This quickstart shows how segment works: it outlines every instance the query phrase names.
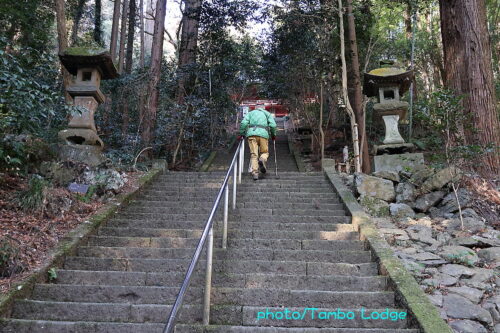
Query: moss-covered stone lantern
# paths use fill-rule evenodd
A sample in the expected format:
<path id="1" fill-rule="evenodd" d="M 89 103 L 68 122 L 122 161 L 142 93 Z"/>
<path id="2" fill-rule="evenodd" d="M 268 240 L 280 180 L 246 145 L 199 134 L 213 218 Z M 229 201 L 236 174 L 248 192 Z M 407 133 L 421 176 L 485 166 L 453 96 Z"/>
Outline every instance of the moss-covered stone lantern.
<path id="1" fill-rule="evenodd" d="M 420 154 L 408 154 L 414 151 L 414 145 L 405 141 L 399 132 L 398 126 L 400 120 L 406 120 L 407 111 L 409 106 L 407 102 L 399 100 L 408 90 L 413 80 L 414 74 L 412 70 L 408 71 L 394 66 L 394 61 L 381 61 L 381 67 L 364 74 L 364 94 L 369 97 L 376 97 L 378 102 L 374 104 L 373 109 L 374 110 L 373 117 L 375 121 L 383 120 L 385 127 L 385 135 L 382 144 L 373 146 L 374 164 L 375 171 L 387 170 L 400 171 L 398 169 L 409 166 L 415 162 L 417 164 L 423 163 L 423 156 Z M 383 158 L 376 155 L 384 155 Z M 400 153 L 405 153 L 403 157 Z"/>
<path id="2" fill-rule="evenodd" d="M 92 165 L 96 165 L 101 162 L 104 143 L 98 136 L 94 120 L 94 114 L 99 104 L 104 102 L 105 98 L 100 89 L 100 80 L 113 79 L 119 76 L 108 51 L 104 49 L 83 48 L 79 47 L 77 48 L 69 48 L 63 53 L 59 55 L 61 62 L 68 71 L 75 76 L 75 81 L 66 89 L 73 99 L 73 105 L 79 107 L 81 113 L 76 113 L 72 115 L 67 129 L 60 131 L 58 135 L 60 140 L 65 144 L 61 146 L 60 155 L 61 158 L 79 161 Z"/>

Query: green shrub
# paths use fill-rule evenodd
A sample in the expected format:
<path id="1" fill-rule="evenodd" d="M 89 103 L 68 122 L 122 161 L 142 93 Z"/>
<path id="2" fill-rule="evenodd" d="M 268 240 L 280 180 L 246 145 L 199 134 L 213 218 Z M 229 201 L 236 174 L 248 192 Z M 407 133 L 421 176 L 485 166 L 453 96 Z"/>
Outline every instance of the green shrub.
<path id="1" fill-rule="evenodd" d="M 38 176 L 33 176 L 30 181 L 28 189 L 19 193 L 17 200 L 19 205 L 24 211 L 29 212 L 34 212 L 42 209 L 46 201 L 48 182 L 44 179 Z"/>

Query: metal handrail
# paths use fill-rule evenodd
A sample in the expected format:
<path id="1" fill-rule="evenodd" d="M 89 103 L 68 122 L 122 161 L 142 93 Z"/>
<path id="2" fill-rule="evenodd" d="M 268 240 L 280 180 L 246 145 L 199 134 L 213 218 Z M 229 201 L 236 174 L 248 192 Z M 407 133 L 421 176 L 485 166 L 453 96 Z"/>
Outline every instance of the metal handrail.
<path id="1" fill-rule="evenodd" d="M 241 183 L 241 175 L 243 170 L 244 154 L 244 141 L 240 141 L 237 148 L 223 182 L 215 200 L 201 236 L 179 292 L 169 315 L 167 323 L 164 329 L 163 333 L 173 333 L 178 313 L 180 311 L 184 297 L 189 286 L 192 275 L 200 257 L 204 246 L 208 237 L 207 256 L 205 282 L 203 316 L 203 325 L 209 325 L 210 307 L 211 280 L 212 272 L 213 242 L 213 219 L 219 206 L 223 193 L 224 195 L 224 218 L 223 229 L 222 248 L 226 250 L 227 246 L 228 203 L 229 189 L 229 178 L 233 172 L 233 197 L 232 208 L 236 209 L 236 192 L 237 188 L 236 183 Z"/>

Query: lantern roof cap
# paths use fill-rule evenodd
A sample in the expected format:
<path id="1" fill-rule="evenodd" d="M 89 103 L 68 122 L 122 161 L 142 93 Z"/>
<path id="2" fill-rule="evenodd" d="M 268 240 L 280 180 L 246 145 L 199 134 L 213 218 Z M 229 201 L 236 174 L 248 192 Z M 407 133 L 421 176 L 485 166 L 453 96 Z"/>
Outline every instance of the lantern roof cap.
<path id="1" fill-rule="evenodd" d="M 115 66 L 113 63 L 110 53 L 104 48 L 87 47 L 72 47 L 67 49 L 58 55 L 64 67 L 72 74 L 75 76 L 79 68 L 90 67 L 98 68 L 101 73 L 103 80 L 117 78 L 119 75 Z"/>

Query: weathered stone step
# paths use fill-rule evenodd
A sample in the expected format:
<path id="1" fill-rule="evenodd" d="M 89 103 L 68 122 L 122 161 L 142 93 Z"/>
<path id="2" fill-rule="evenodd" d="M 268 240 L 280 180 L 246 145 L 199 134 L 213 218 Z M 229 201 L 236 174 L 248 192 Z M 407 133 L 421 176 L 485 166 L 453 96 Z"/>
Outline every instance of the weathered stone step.
<path id="1" fill-rule="evenodd" d="M 374 263 L 350 264 L 346 263 L 333 263 L 294 261 L 289 260 L 285 261 L 247 260 L 213 260 L 214 272 L 222 272 L 227 273 L 240 274 L 252 272 L 257 273 L 271 273 L 309 275 L 338 275 L 369 276 L 378 275 L 377 265 Z M 64 268 L 70 270 L 117 271 L 146 272 L 178 272 L 186 271 L 191 260 L 179 259 L 141 259 L 78 257 L 67 257 L 65 261 Z M 204 264 L 205 260 L 199 260 L 198 269 L 204 269 Z"/>
<path id="2" fill-rule="evenodd" d="M 202 188 L 198 187 L 187 187 L 182 189 L 168 188 L 148 188 L 144 190 L 144 194 L 149 195 L 158 195 L 169 196 L 182 195 L 187 197 L 192 196 L 192 197 L 209 196 L 218 193 L 219 188 Z M 300 188 L 294 187 L 293 189 L 277 188 L 273 187 L 263 188 L 256 187 L 238 191 L 239 194 L 256 193 L 264 192 L 266 193 L 276 195 L 280 195 L 284 193 L 303 193 L 319 195 L 326 193 L 333 193 L 333 189 L 329 188 L 316 188 L 318 187 Z"/>
<path id="3" fill-rule="evenodd" d="M 213 274 L 211 283 L 216 287 L 261 288 L 271 288 L 279 286 L 285 289 L 308 290 L 345 291 L 379 291 L 387 289 L 387 280 L 385 276 L 352 277 L 348 276 L 337 276 L 291 275 L 281 274 L 250 273 L 246 274 Z M 156 273 L 134 272 L 67 270 L 61 269 L 56 271 L 58 276 L 56 282 L 62 284 L 87 285 L 110 285 L 179 287 L 185 276 L 185 272 Z M 192 276 L 191 286 L 203 285 L 205 277 L 204 271 L 200 271 Z"/>
<path id="4" fill-rule="evenodd" d="M 36 320 L 79 321 L 104 322 L 123 322 L 146 323 L 164 323 L 171 309 L 171 305 L 146 304 L 146 305 L 106 303 L 53 302 L 49 301 L 19 300 L 14 307 L 12 317 Z M 242 306 L 226 306 L 224 307 L 212 307 L 211 312 L 213 322 L 225 323 L 241 323 L 242 319 Z M 202 318 L 202 305 L 194 305 L 184 304 L 179 313 L 178 322 L 183 323 L 194 323 L 201 322 Z"/>
<path id="5" fill-rule="evenodd" d="M 258 239 L 228 238 L 228 248 L 264 249 L 309 250 L 323 250 L 334 251 L 343 250 L 355 250 L 364 249 L 364 243 L 358 240 L 308 240 L 286 239 Z M 88 244 L 90 246 L 121 247 L 169 248 L 192 248 L 198 246 L 199 238 L 160 238 L 136 237 L 90 236 Z M 216 235 L 215 240 L 216 247 L 220 246 L 220 235 Z"/>
<path id="6" fill-rule="evenodd" d="M 338 251 L 290 250 L 248 249 L 235 249 L 225 250 L 216 248 L 214 251 L 214 258 L 221 260 L 250 260 L 256 258 L 260 260 L 278 261 L 287 260 L 323 262 L 365 263 L 371 262 L 371 253 L 368 251 Z M 78 255 L 84 257 L 111 258 L 124 258 L 163 259 L 167 258 L 174 259 L 191 259 L 195 251 L 195 248 L 190 249 L 146 248 L 108 247 L 80 247 Z"/>
<path id="7" fill-rule="evenodd" d="M 214 326 L 215 325 L 206 326 L 200 325 L 178 324 L 175 329 L 175 333 L 420 333 L 420 330 L 414 329 L 390 329 L 374 328 L 376 329 L 368 328 L 313 328 L 291 327 L 270 327 L 248 326 L 234 326 L 220 325 Z"/>
<path id="8" fill-rule="evenodd" d="M 248 201 L 248 200 L 237 202 L 237 208 L 251 208 L 255 209 L 260 208 L 268 208 L 287 209 L 291 208 L 304 209 L 343 209 L 343 203 L 342 205 L 338 199 L 336 200 L 314 201 L 316 202 L 311 201 L 306 203 L 302 202 L 298 203 L 290 203 L 290 200 L 286 200 L 270 202 L 262 201 Z M 163 201 L 144 200 L 136 201 L 131 205 L 129 209 L 133 209 L 141 207 L 179 207 L 179 201 L 169 201 L 166 199 Z M 187 209 L 192 208 L 210 208 L 213 206 L 213 202 L 209 201 L 197 201 L 191 202 L 183 202 L 181 206 Z M 232 197 L 229 203 L 232 204 Z"/>
<path id="9" fill-rule="evenodd" d="M 264 307 L 293 306 L 299 306 L 305 303 L 320 307 L 347 307 L 352 308 L 361 306 L 374 308 L 387 307 L 394 307 L 394 293 L 388 291 L 360 292 L 344 291 L 340 292 L 332 291 L 292 290 L 288 289 L 256 288 L 251 289 L 241 288 L 215 287 L 212 291 L 211 304 L 266 306 Z M 91 286 L 40 284 L 35 287 L 32 300 L 63 302 L 106 303 L 155 304 L 170 304 L 174 302 L 180 287 L 132 286 Z M 203 304 L 203 289 L 192 286 L 186 293 L 185 300 L 186 304 Z"/>
<path id="10" fill-rule="evenodd" d="M 241 207 L 234 211 L 231 212 L 242 216 L 249 214 L 260 216 L 273 215 L 300 215 L 309 216 L 322 215 L 345 216 L 343 205 L 339 204 L 334 206 L 331 208 L 321 208 L 307 207 L 310 209 L 303 209 L 292 207 L 285 209 L 280 206 L 273 206 L 270 208 L 245 208 Z M 208 208 L 197 208 L 180 206 L 176 207 L 164 207 L 160 205 L 159 206 L 149 207 L 145 207 L 135 206 L 130 208 L 125 214 L 133 213 L 156 214 L 208 214 L 211 210 Z"/>
<path id="11" fill-rule="evenodd" d="M 355 240 L 359 239 L 359 233 L 352 231 L 299 231 L 267 230 L 245 230 L 235 229 L 232 224 L 228 230 L 228 238 L 237 238 L 274 239 L 298 239 L 302 240 L 307 239 L 330 240 L 343 240 L 350 239 Z M 196 230 L 178 229 L 165 229 L 143 228 L 101 228 L 99 231 L 99 236 L 130 237 L 156 237 L 179 238 L 200 238 L 202 233 L 201 229 Z M 215 230 L 220 232 L 215 233 L 216 236 L 221 234 L 221 230 Z"/>
<path id="12" fill-rule="evenodd" d="M 186 178 L 203 178 L 218 177 L 216 176 L 223 177 L 225 174 L 225 172 L 217 171 L 211 171 L 207 172 L 167 172 L 159 176 L 158 179 Z M 279 174 L 284 178 L 281 179 L 288 179 L 285 177 L 292 178 L 312 178 L 316 177 L 321 178 L 326 178 L 322 172 L 292 172 L 284 171 Z M 248 166 L 249 162 L 247 158 L 244 165 Z"/>
<path id="13" fill-rule="evenodd" d="M 102 303 L 81 303 L 37 301 L 24 300 L 16 303 L 14 307 L 13 318 L 21 318 L 37 320 L 80 321 L 107 322 L 164 323 L 172 306 L 151 304 L 140 305 L 130 304 Z M 370 319 L 362 319 L 360 309 L 341 309 L 344 313 L 353 312 L 355 319 L 338 319 L 322 320 L 317 317 L 321 313 L 336 312 L 338 309 L 320 308 L 314 311 L 315 317 L 311 319 L 311 311 L 306 308 L 288 308 L 290 317 L 293 312 L 306 313 L 303 320 L 284 319 L 280 320 L 273 319 L 268 315 L 269 319 L 258 319 L 259 312 L 265 314 L 266 308 L 250 306 L 227 306 L 211 307 L 211 323 L 217 325 L 271 326 L 278 327 L 326 327 L 331 326 L 333 321 L 338 328 L 346 327 L 353 328 L 376 328 L 399 329 L 408 327 L 408 319 L 403 319 L 394 321 L 390 320 L 371 319 L 371 315 L 376 310 L 379 314 L 387 309 L 364 309 L 364 315 Z M 180 311 L 178 323 L 194 323 L 201 322 L 202 310 L 200 305 L 185 305 Z M 284 308 L 274 308 L 268 307 L 267 311 L 275 313 L 281 312 L 284 316 Z M 405 310 L 388 308 L 388 312 L 405 312 Z"/>
<path id="14" fill-rule="evenodd" d="M 162 333 L 165 325 L 158 323 L 140 323 L 96 322 L 89 321 L 83 322 L 60 321 L 38 320 L 8 319 L 0 323 L 0 331 L 3 333 Z"/>
<path id="15" fill-rule="evenodd" d="M 255 215 L 248 213 L 244 215 L 231 213 L 229 217 L 230 221 L 261 222 L 301 223 L 305 223 L 309 222 L 314 223 L 348 223 L 349 220 L 343 211 L 336 211 L 330 215 L 317 215 L 311 216 L 289 215 Z M 206 221 L 208 214 L 181 214 L 141 213 L 128 212 L 126 213 L 118 214 L 117 218 L 121 220 L 123 219 L 146 220 L 150 222 L 154 220 L 159 220 L 163 221 L 163 225 L 167 226 L 169 221 Z"/>
<path id="16" fill-rule="evenodd" d="M 301 192 L 307 190 L 312 190 L 316 189 L 321 190 L 327 190 L 334 191 L 331 185 L 327 183 L 303 184 L 298 185 L 296 184 L 268 184 L 264 182 L 257 182 L 254 184 L 243 184 L 239 189 L 237 188 L 238 191 L 268 191 L 272 190 L 275 191 L 284 189 Z M 199 190 L 207 190 L 220 189 L 222 182 L 220 183 L 208 183 L 198 184 L 194 183 L 191 185 L 183 185 L 167 183 L 156 183 L 149 186 L 147 190 L 170 191 L 187 192 Z M 229 183 L 231 188 L 232 182 Z"/>
<path id="17" fill-rule="evenodd" d="M 347 223 L 295 223 L 255 222 L 233 221 L 228 221 L 228 228 L 242 231 L 247 230 L 269 230 L 306 231 L 356 231 L 354 225 Z M 160 223 L 152 223 L 153 226 L 150 228 L 146 226 L 142 227 L 143 223 L 133 220 L 114 220 L 107 223 L 107 228 L 143 228 L 155 230 L 156 229 L 166 229 L 163 221 Z M 170 221 L 167 226 L 170 230 L 174 229 L 202 230 L 205 221 Z M 222 228 L 222 221 L 216 221 L 214 224 L 214 229 L 218 230 Z"/>
<path id="18" fill-rule="evenodd" d="M 312 203 L 338 203 L 340 199 L 335 193 L 327 193 L 315 195 L 306 193 L 283 193 L 278 196 L 262 192 L 258 196 L 254 193 L 243 192 L 238 192 L 237 197 L 237 203 L 244 202 L 255 202 L 257 198 L 264 202 L 291 203 L 289 202 Z M 173 202 L 178 203 L 178 201 L 189 202 L 194 202 L 196 203 L 201 202 L 205 203 L 209 201 L 212 205 L 216 195 L 209 199 L 205 196 L 189 197 L 190 196 L 185 197 L 181 195 L 172 196 L 141 194 L 141 201 L 162 202 Z"/>

